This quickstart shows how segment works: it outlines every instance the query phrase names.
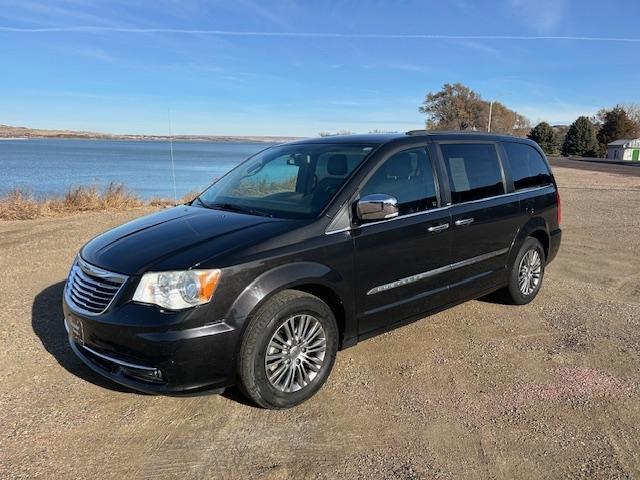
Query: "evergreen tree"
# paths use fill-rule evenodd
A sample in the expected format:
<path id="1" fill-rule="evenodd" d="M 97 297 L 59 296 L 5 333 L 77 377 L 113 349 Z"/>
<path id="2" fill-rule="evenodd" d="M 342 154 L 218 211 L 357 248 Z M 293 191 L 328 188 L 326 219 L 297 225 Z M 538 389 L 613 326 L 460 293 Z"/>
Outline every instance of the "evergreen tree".
<path id="1" fill-rule="evenodd" d="M 532 129 L 528 135 L 528 138 L 536 142 L 543 150 L 547 154 L 557 154 L 559 145 L 558 139 L 556 134 L 552 127 L 546 122 L 541 122 Z"/>
<path id="2" fill-rule="evenodd" d="M 591 121 L 586 116 L 581 116 L 571 125 L 566 135 L 562 150 L 563 156 L 576 156 L 593 157 L 598 156 L 598 142 L 596 136 L 594 127 Z"/>

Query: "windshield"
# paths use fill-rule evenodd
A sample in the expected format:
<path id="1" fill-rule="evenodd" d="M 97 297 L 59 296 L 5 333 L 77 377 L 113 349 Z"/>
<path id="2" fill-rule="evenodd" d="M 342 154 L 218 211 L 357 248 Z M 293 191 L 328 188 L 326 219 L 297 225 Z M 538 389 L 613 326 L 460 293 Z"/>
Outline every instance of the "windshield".
<path id="1" fill-rule="evenodd" d="M 374 148 L 370 145 L 316 144 L 299 144 L 272 147 L 255 155 L 231 171 L 198 197 L 194 203 L 204 207 L 284 218 L 311 218 L 317 216 L 326 206 L 356 168 Z"/>

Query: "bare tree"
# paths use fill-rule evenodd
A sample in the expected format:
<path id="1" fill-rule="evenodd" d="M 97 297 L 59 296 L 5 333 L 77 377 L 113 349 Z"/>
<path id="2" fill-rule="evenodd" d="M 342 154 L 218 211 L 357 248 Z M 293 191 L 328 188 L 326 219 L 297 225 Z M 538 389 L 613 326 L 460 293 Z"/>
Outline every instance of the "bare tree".
<path id="1" fill-rule="evenodd" d="M 479 94 L 462 84 L 445 84 L 439 92 L 431 92 L 427 94 L 419 111 L 427 116 L 426 127 L 430 129 L 463 130 L 477 130 L 486 131 L 489 124 L 490 103 L 482 99 Z M 525 135 L 530 128 L 530 122 L 526 117 L 510 109 L 500 102 L 493 102 L 491 109 L 491 131 L 501 133 Z"/>
<path id="2" fill-rule="evenodd" d="M 427 116 L 426 128 L 431 129 L 472 130 L 477 130 L 483 122 L 483 101 L 477 93 L 460 83 L 454 84 L 445 84 L 440 92 L 428 93 L 419 111 Z"/>
<path id="3" fill-rule="evenodd" d="M 627 104 L 623 104 L 622 107 L 626 112 L 629 118 L 635 123 L 640 126 L 640 104 L 636 103 L 629 103 Z"/>

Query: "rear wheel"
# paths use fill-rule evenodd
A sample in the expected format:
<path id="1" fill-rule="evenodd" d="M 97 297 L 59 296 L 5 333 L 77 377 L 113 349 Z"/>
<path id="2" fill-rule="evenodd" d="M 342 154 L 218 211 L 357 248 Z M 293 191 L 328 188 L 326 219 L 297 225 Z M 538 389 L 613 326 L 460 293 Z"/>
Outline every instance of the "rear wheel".
<path id="1" fill-rule="evenodd" d="M 532 237 L 527 237 L 524 242 L 513 264 L 509 273 L 509 283 L 503 292 L 506 300 L 510 303 L 521 305 L 531 302 L 537 295 L 541 287 L 544 275 L 546 260 L 544 249 L 541 243 L 536 239 Z"/>
<path id="2" fill-rule="evenodd" d="M 248 325 L 241 347 L 238 367 L 240 379 L 240 387 L 247 397 L 264 408 L 279 409 L 292 407 L 306 400 L 315 394 L 325 382 L 333 366 L 338 346 L 338 333 L 335 318 L 330 308 L 320 299 L 307 293 L 293 290 L 286 290 L 275 295 L 260 308 Z"/>

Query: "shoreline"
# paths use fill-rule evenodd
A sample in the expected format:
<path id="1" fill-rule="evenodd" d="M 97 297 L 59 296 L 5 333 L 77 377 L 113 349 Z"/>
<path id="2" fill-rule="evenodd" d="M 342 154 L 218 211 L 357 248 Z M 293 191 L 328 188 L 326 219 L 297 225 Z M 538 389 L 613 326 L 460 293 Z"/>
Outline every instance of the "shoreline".
<path id="1" fill-rule="evenodd" d="M 154 142 L 191 142 L 214 143 L 256 143 L 275 144 L 298 140 L 305 137 L 272 137 L 244 136 L 240 137 L 228 136 L 177 136 L 172 138 L 161 136 L 104 136 L 61 135 L 59 136 L 36 136 L 14 137 L 4 137 L 0 136 L 0 141 L 15 141 L 44 140 L 81 140 L 104 141 L 130 141 L 141 142 L 145 141 Z"/>
<path id="2" fill-rule="evenodd" d="M 281 135 L 219 135 L 197 134 L 165 135 L 143 134 L 128 134 L 70 130 L 40 129 L 0 124 L 0 140 L 59 139 L 106 140 L 137 141 L 186 141 L 221 142 L 268 143 L 280 143 L 300 139 L 305 137 Z"/>

